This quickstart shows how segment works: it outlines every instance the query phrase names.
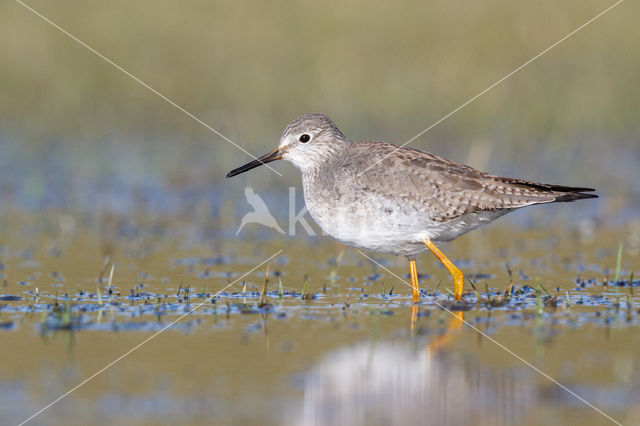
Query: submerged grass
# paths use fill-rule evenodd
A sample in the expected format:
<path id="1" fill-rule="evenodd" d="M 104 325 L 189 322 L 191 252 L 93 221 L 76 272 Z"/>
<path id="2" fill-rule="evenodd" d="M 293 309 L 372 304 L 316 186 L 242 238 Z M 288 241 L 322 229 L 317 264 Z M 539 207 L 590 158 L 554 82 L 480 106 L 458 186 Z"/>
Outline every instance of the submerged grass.
<path id="1" fill-rule="evenodd" d="M 563 276 L 562 282 L 544 277 L 545 281 L 535 278 L 532 284 L 529 277 L 506 264 L 506 275 L 500 279 L 489 273 L 468 277 L 469 289 L 464 303 L 452 302 L 453 292 L 438 281 L 433 283 L 433 289 L 426 286 L 420 306 L 426 312 L 440 304 L 474 312 L 485 312 L 493 310 L 525 313 L 514 314 L 514 318 L 525 318 L 530 315 L 542 316 L 544 321 L 559 320 L 553 313 L 559 302 L 574 318 L 583 313 L 583 307 L 595 307 L 606 313 L 602 318 L 618 317 L 634 324 L 637 302 L 634 298 L 634 275 L 618 280 L 615 291 L 610 286 L 613 280 Z M 336 307 L 351 309 L 350 313 L 365 312 L 394 312 L 405 307 L 411 297 L 404 287 L 399 294 L 394 294 L 394 278 L 379 273 L 358 277 L 361 270 L 355 271 L 352 264 L 343 265 L 333 276 L 335 282 L 323 281 L 317 274 L 313 281 L 305 273 L 302 290 L 285 291 L 282 271 L 272 271 L 273 264 L 265 267 L 262 286 L 257 287 L 250 281 L 242 281 L 241 289 L 236 286 L 216 296 L 216 300 L 199 311 L 199 315 L 216 315 L 224 312 L 223 305 L 217 304 L 219 298 L 227 305 L 226 316 L 273 312 L 268 297 L 280 299 L 273 309 L 280 318 L 294 316 L 302 298 L 305 313 L 311 318 L 336 315 L 340 313 Z M 94 294 L 74 287 L 70 295 L 65 293 L 54 300 L 51 293 L 42 290 L 43 283 L 36 282 L 39 286 L 29 299 L 29 306 L 23 306 L 21 299 L 3 298 L 5 305 L 0 304 L 0 312 L 43 312 L 46 329 L 84 329 L 88 327 L 107 326 L 112 322 L 139 323 L 147 315 L 152 316 L 156 322 L 167 315 L 181 315 L 188 307 L 191 291 L 188 281 L 179 281 L 184 274 L 177 275 L 178 290 L 172 289 L 171 281 L 157 272 L 152 275 L 142 273 L 135 269 L 127 276 L 127 270 L 123 267 L 123 282 L 139 282 L 129 294 L 113 293 L 105 297 L 105 290 L 114 289 L 115 264 L 109 262 L 100 280 L 104 285 L 98 285 Z M 226 281 L 237 272 L 223 264 L 216 271 L 220 281 Z M 201 292 L 195 296 L 204 301 L 208 298 L 207 289 L 209 282 L 201 281 Z M 322 288 L 314 293 L 311 287 L 311 282 L 321 282 Z M 167 293 L 147 291 L 155 286 L 165 289 Z M 195 276 L 201 276 L 199 268 L 186 269 Z M 74 327 L 74 320 L 83 320 L 80 327 Z M 292 276 L 303 271 L 295 270 L 286 272 Z M 277 279 L 277 285 L 270 281 L 272 273 Z M 559 289 L 549 293 L 548 286 Z M 628 293 L 621 288 L 629 285 Z M 336 256 L 334 263 L 343 260 Z M 318 303 L 308 303 L 317 298 Z M 143 277 L 145 282 L 136 281 Z M 83 321 L 93 315 L 90 321 Z M 485 291 L 478 290 L 484 285 Z"/>
<path id="2" fill-rule="evenodd" d="M 82 292 L 72 297 L 67 294 L 55 297 L 50 305 L 45 302 L 52 295 L 40 293 L 38 297 L 45 300 L 32 303 L 28 312 L 43 312 L 42 330 L 77 330 L 99 326 L 105 322 L 114 322 L 119 317 L 126 318 L 126 322 L 134 324 L 146 315 L 155 317 L 156 322 L 166 315 L 179 315 L 187 310 L 191 286 L 183 286 L 179 295 L 163 295 L 158 293 L 140 292 L 125 296 L 116 293 L 106 301 L 100 291 L 93 294 Z M 518 287 L 512 282 L 503 290 L 492 288 L 485 282 L 485 292 L 479 293 L 474 282 L 475 301 L 469 296 L 466 302 L 450 304 L 453 294 L 447 287 L 439 292 L 437 287 L 426 295 L 420 304 L 425 313 L 443 304 L 454 310 L 462 309 L 473 312 L 490 311 L 494 309 L 506 310 L 511 312 L 533 310 L 540 319 L 547 318 L 549 322 L 559 320 L 553 315 L 543 316 L 545 311 L 551 315 L 558 305 L 558 294 L 550 294 L 537 278 L 535 288 L 525 285 Z M 212 302 L 213 306 L 200 310 L 200 314 L 217 316 L 216 303 L 219 298 L 225 299 L 227 319 L 233 314 L 249 315 L 276 311 L 279 318 L 287 318 L 297 305 L 290 303 L 294 299 L 302 299 L 306 305 L 317 296 L 311 290 L 309 279 L 305 277 L 302 293 L 285 291 L 280 274 L 278 274 L 278 289 L 272 293 L 281 300 L 275 308 L 268 303 L 268 279 L 270 275 L 267 270 L 261 292 L 247 291 L 248 282 L 243 282 L 242 292 L 226 292 L 219 295 Z M 630 291 L 628 295 L 606 293 L 603 279 L 600 283 L 605 292 L 585 291 L 581 286 L 575 289 L 581 296 L 572 301 L 572 291 L 563 291 L 565 311 L 581 314 L 586 314 L 579 307 L 599 307 L 594 319 L 600 318 L 609 323 L 615 318 L 619 318 L 630 324 L 634 322 L 635 302 Z M 384 302 L 375 302 L 378 298 L 369 298 L 363 289 L 348 288 L 333 295 L 326 294 L 320 303 L 314 305 L 308 315 L 316 316 L 319 311 L 329 316 L 338 314 L 337 306 L 352 309 L 354 314 L 362 310 L 392 313 L 404 307 L 411 295 L 399 295 L 389 300 L 384 293 L 380 295 Z M 80 322 L 83 315 L 99 315 L 95 320 Z M 206 296 L 204 286 L 200 297 Z M 241 297 L 241 303 L 236 302 Z"/>
<path id="3" fill-rule="evenodd" d="M 71 302 L 68 299 L 61 303 L 56 299 L 53 304 L 52 309 L 49 315 L 44 316 L 41 325 L 41 331 L 56 330 L 72 330 L 77 322 L 78 318 L 77 314 L 73 311 Z"/>
<path id="4" fill-rule="evenodd" d="M 103 307 L 103 301 L 102 294 L 99 283 L 96 287 L 96 292 L 98 300 L 98 302 L 99 306 Z"/>
<path id="5" fill-rule="evenodd" d="M 258 306 L 260 308 L 264 307 L 267 303 L 267 288 L 269 280 L 270 263 L 269 265 L 268 263 L 266 267 L 264 281 Z"/>
<path id="6" fill-rule="evenodd" d="M 310 290 L 309 281 L 308 282 L 308 277 L 306 274 L 304 280 L 304 285 L 302 295 L 302 299 L 306 302 L 313 300 L 314 296 Z"/>
<path id="7" fill-rule="evenodd" d="M 623 243 L 621 241 L 618 246 L 615 275 L 614 279 L 614 283 L 618 283 L 620 276 L 623 247 Z"/>
<path id="8" fill-rule="evenodd" d="M 203 282 L 203 285 L 200 297 L 203 299 L 204 299 L 208 298 L 208 294 L 206 292 L 206 284 L 207 283 Z"/>
<path id="9" fill-rule="evenodd" d="M 115 264 L 112 264 L 109 275 L 107 290 L 107 293 L 111 295 L 112 289 L 113 278 L 114 274 Z"/>

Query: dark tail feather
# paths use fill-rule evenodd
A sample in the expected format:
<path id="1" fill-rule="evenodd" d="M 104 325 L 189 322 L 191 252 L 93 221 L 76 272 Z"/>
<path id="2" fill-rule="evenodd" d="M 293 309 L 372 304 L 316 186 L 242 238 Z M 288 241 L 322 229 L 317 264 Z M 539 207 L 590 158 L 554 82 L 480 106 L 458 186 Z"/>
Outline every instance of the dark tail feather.
<path id="1" fill-rule="evenodd" d="M 583 199 L 598 198 L 598 194 L 587 194 L 579 192 L 568 192 L 555 198 L 554 202 L 569 202 Z M 583 191 L 587 190 L 591 191 L 594 189 L 580 189 Z"/>
<path id="2" fill-rule="evenodd" d="M 591 192 L 596 190 L 594 188 L 574 187 L 555 185 L 534 183 L 532 184 L 526 185 L 546 192 L 563 193 L 555 198 L 554 202 L 570 202 L 583 199 L 598 198 L 598 194 L 583 193 L 586 192 Z"/>
<path id="3" fill-rule="evenodd" d="M 518 179 L 502 178 L 497 179 L 508 183 L 520 185 L 538 190 L 541 192 L 548 192 L 563 193 L 555 198 L 554 202 L 569 202 L 583 199 L 598 198 L 598 194 L 586 194 L 583 192 L 592 192 L 596 190 L 594 188 L 578 187 L 574 187 L 540 183 L 527 181 Z"/>

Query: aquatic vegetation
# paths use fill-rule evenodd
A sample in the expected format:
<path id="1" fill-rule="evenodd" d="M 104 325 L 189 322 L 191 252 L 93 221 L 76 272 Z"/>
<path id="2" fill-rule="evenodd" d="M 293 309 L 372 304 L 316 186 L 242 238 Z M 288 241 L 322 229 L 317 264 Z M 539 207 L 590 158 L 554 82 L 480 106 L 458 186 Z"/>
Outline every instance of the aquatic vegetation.
<path id="1" fill-rule="evenodd" d="M 604 339 L 599 350 L 617 360 L 630 344 L 607 339 L 622 332 L 627 343 L 640 328 L 640 298 L 636 289 L 640 282 L 632 273 L 626 278 L 621 266 L 619 279 L 608 278 L 606 265 L 617 261 L 615 249 L 603 257 L 576 258 L 572 248 L 558 250 L 560 261 L 526 249 L 541 238 L 516 242 L 531 262 L 511 258 L 505 267 L 505 256 L 468 256 L 479 258 L 468 277 L 469 286 L 462 302 L 454 301 L 448 277 L 435 267 L 420 277 L 422 288 L 421 303 L 413 304 L 407 278 L 386 271 L 355 253 L 337 251 L 329 244 L 299 248 L 293 240 L 288 263 L 275 261 L 224 289 L 253 266 L 255 259 L 276 251 L 267 246 L 245 256 L 231 244 L 223 249 L 230 254 L 202 256 L 199 242 L 177 250 L 172 239 L 162 255 L 163 240 L 155 237 L 156 250 L 135 259 L 115 250 L 105 265 L 100 261 L 94 270 L 78 263 L 86 250 L 62 252 L 51 258 L 36 252 L 29 255 L 36 262 L 17 267 L 19 261 L 0 252 L 7 284 L 0 287 L 0 334 L 12 341 L 27 341 L 39 336 L 45 346 L 65 342 L 69 354 L 87 350 L 85 341 L 110 357 L 170 325 L 186 314 L 129 362 L 146 371 L 161 363 L 152 352 L 189 351 L 189 358 L 201 356 L 201 364 L 215 371 L 215 378 L 201 370 L 200 375 L 212 382 L 230 376 L 222 366 L 241 364 L 235 374 L 250 370 L 256 376 L 250 388 L 241 387 L 249 395 L 262 385 L 266 370 L 278 373 L 277 383 L 290 383 L 290 376 L 304 375 L 315 356 L 357 341 L 377 341 L 381 346 L 390 341 L 404 341 L 410 345 L 427 344 L 447 336 L 453 312 L 465 312 L 465 320 L 481 332 L 507 345 L 545 368 L 582 364 L 580 356 L 589 356 L 593 338 Z M 493 347 L 480 333 L 466 326 L 448 342 L 462 355 L 468 349 L 484 363 L 506 355 Z M 393 273 L 404 273 L 403 266 L 386 257 L 381 263 Z M 160 374 L 174 374 L 176 366 L 163 365 Z M 579 357 L 566 347 L 583 347 Z M 623 260 L 626 268 L 635 266 L 632 259 Z M 483 246 L 501 245 L 501 239 L 496 243 L 483 241 Z M 264 353 L 266 365 L 256 361 Z M 185 371 L 202 369 L 189 364 Z M 30 284 L 18 284 L 31 276 Z M 622 359 L 615 368 L 627 365 Z M 96 281 L 95 269 L 102 270 Z"/>

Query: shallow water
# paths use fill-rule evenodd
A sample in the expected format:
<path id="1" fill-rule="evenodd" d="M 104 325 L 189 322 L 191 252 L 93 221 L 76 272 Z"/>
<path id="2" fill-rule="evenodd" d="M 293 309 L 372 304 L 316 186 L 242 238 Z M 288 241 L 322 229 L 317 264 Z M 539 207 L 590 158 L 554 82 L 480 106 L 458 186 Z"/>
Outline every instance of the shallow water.
<path id="1" fill-rule="evenodd" d="M 637 224 L 608 229 L 596 223 L 523 229 L 505 221 L 475 232 L 442 247 L 475 284 L 476 292 L 466 283 L 466 303 L 453 303 L 449 274 L 427 253 L 418 258 L 423 296 L 419 305 L 412 307 L 406 259 L 358 252 L 325 238 L 283 238 L 245 232 L 238 237 L 205 221 L 164 217 L 127 219 L 103 217 L 100 221 L 58 212 L 36 213 L 16 212 L 2 216 L 0 244 L 0 424 L 18 424 L 99 371 L 93 378 L 31 420 L 30 424 L 124 424 L 189 423 L 382 424 L 427 421 L 436 424 L 533 424 L 545 422 L 604 424 L 612 422 L 588 403 L 625 425 L 640 422 L 640 279 L 629 280 L 631 272 L 640 270 Z M 614 281 L 619 243 L 623 243 L 619 279 Z M 265 298 L 260 302 L 268 263 L 270 269 Z M 108 278 L 113 263 L 114 271 L 110 287 Z"/>

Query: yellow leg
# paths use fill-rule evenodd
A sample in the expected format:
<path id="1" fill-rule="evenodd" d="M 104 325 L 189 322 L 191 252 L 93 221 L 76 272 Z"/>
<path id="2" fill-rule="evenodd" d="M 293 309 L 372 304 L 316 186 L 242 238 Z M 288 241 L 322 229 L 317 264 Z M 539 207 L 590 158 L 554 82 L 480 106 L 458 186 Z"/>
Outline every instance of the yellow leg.
<path id="1" fill-rule="evenodd" d="M 418 302 L 420 299 L 420 293 L 419 286 L 417 269 L 416 262 L 415 258 L 409 259 L 410 267 L 410 273 L 412 289 L 413 298 L 413 302 Z"/>
<path id="2" fill-rule="evenodd" d="M 464 273 L 453 264 L 430 240 L 425 240 L 425 244 L 435 255 L 444 265 L 449 271 L 452 275 L 454 279 L 454 290 L 455 288 L 454 296 L 456 300 L 462 300 L 462 296 L 464 285 Z"/>

